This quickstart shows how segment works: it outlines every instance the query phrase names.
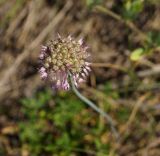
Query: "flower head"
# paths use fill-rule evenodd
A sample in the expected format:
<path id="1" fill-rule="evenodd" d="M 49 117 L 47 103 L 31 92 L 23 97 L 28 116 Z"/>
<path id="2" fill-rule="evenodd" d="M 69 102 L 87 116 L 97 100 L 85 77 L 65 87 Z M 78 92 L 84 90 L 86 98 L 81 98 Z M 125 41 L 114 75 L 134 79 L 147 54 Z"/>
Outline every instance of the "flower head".
<path id="1" fill-rule="evenodd" d="M 78 40 L 78 41 L 69 36 L 67 38 L 63 38 L 59 35 L 58 34 L 58 38 L 54 40 L 49 41 L 49 42 L 46 46 L 42 46 L 41 49 L 40 56 L 39 54 L 40 66 L 39 72 L 40 74 L 42 79 L 47 80 L 49 81 L 54 89 L 59 89 L 68 90 L 70 87 L 69 76 L 72 76 L 72 78 L 76 87 L 78 86 L 78 84 L 85 80 L 86 76 L 88 76 L 90 70 L 91 70 L 89 66 L 91 64 L 85 60 L 89 57 L 89 53 L 87 51 L 88 47 L 84 45 L 83 40 L 83 39 Z"/>

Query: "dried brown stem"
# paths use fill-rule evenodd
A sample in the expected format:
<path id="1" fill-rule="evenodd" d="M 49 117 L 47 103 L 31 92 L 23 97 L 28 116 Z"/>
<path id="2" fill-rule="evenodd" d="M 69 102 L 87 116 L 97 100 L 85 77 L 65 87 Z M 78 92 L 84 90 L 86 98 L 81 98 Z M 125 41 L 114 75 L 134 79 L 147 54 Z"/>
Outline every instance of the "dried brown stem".
<path id="1" fill-rule="evenodd" d="M 144 43 L 144 41 L 149 41 L 149 40 L 148 36 L 137 27 L 133 22 L 128 20 L 124 20 L 121 16 L 113 12 L 107 8 L 105 8 L 102 6 L 97 6 L 96 5 L 95 10 L 101 12 L 110 16 L 120 22 L 123 23 L 134 32 L 139 35 L 141 39 Z"/>

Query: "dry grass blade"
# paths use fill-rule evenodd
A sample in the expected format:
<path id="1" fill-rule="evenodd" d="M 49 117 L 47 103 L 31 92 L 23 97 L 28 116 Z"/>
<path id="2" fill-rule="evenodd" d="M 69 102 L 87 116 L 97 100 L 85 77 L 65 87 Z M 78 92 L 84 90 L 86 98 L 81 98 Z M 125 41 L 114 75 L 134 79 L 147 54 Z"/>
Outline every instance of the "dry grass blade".
<path id="1" fill-rule="evenodd" d="M 160 65 L 158 64 L 156 65 L 155 65 L 150 69 L 148 69 L 141 71 L 138 72 L 138 76 L 141 77 L 145 77 L 149 76 L 158 75 L 160 72 Z"/>
<path id="2" fill-rule="evenodd" d="M 110 68 L 122 71 L 126 72 L 127 70 L 123 67 L 122 67 L 119 65 L 107 63 L 92 63 L 91 66 L 95 68 L 100 68 L 98 67 L 105 68 Z"/>
<path id="3" fill-rule="evenodd" d="M 140 107 L 143 103 L 148 97 L 150 94 L 148 94 L 148 93 L 140 97 L 136 104 L 135 104 L 130 116 L 125 126 L 125 129 L 129 127 L 133 122 L 135 119 L 137 113 Z"/>
<path id="4" fill-rule="evenodd" d="M 13 64 L 9 67 L 4 74 L 4 75 L 0 81 L 0 96 L 3 96 L 6 91 L 6 90 L 3 89 L 4 86 L 9 83 L 10 78 L 18 71 L 19 67 L 23 60 L 27 58 L 28 55 L 29 57 L 30 52 L 34 50 L 47 36 L 50 32 L 53 32 L 54 28 L 61 22 L 66 14 L 66 13 L 72 6 L 72 2 L 70 1 L 68 1 L 64 7 L 56 16 L 46 27 L 38 36 L 34 41 L 33 40 L 29 47 L 22 52 L 22 54 L 20 54 Z"/>
<path id="5" fill-rule="evenodd" d="M 25 16 L 27 13 L 27 8 L 25 7 L 21 12 L 11 24 L 7 30 L 5 38 L 5 40 L 9 40 L 7 39 L 10 38 L 10 37 L 14 31 L 21 21 Z"/>

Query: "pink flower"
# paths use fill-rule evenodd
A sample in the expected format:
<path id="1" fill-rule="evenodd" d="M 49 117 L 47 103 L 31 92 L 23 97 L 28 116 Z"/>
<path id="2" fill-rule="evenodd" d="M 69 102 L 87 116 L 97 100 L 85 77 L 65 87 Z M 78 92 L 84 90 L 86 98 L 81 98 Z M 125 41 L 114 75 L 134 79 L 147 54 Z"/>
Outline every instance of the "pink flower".
<path id="1" fill-rule="evenodd" d="M 53 89 L 56 89 L 69 90 L 70 87 L 69 76 L 72 76 L 72 78 L 76 87 L 78 87 L 79 83 L 83 82 L 89 74 L 90 70 L 91 71 L 90 67 L 90 63 L 85 60 L 89 57 L 89 55 L 87 51 L 88 47 L 84 45 L 83 39 L 77 40 L 79 41 L 75 40 L 70 36 L 66 37 L 68 38 L 63 38 L 59 35 L 58 34 L 58 38 L 54 40 L 52 40 L 45 46 L 41 46 L 41 51 L 39 57 L 40 63 L 40 67 L 39 71 L 41 78 L 50 82 Z"/>

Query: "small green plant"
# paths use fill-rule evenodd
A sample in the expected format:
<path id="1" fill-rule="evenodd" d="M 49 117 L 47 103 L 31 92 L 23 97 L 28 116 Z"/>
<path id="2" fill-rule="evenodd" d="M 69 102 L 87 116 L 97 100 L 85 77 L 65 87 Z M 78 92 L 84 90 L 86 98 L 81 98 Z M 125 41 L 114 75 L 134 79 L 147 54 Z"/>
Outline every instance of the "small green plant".
<path id="1" fill-rule="evenodd" d="M 145 56 L 151 54 L 153 54 L 155 48 L 160 46 L 160 33 L 158 32 L 151 31 L 153 32 L 149 32 L 148 35 L 149 41 L 144 44 L 144 47 L 141 47 L 134 49 L 130 55 L 130 59 L 133 61 L 138 61 Z"/>
<path id="2" fill-rule="evenodd" d="M 134 20 L 141 11 L 143 10 L 144 6 L 144 0 L 125 0 L 123 4 L 123 9 L 122 13 L 124 18 L 131 20 Z"/>
<path id="3" fill-rule="evenodd" d="M 22 107 L 21 111 L 23 115 L 23 120 L 19 123 L 19 127 L 20 131 L 19 135 L 23 148 L 23 146 L 28 149 L 29 153 L 32 153 L 33 156 L 37 156 L 40 154 L 70 155 L 76 152 L 81 153 L 86 153 L 91 150 L 97 152 L 99 151 L 103 153 L 108 153 L 109 147 L 108 143 L 103 144 L 99 138 L 105 130 L 106 133 L 107 127 L 104 127 L 99 131 L 98 117 L 94 118 L 93 114 L 87 111 L 90 111 L 85 108 L 85 104 L 84 104 L 73 95 L 69 93 L 63 92 L 59 92 L 57 96 L 53 96 L 51 91 L 47 90 L 39 93 L 35 96 L 31 98 L 25 98 L 21 100 Z M 88 133 L 93 138 L 86 141 Z"/>

